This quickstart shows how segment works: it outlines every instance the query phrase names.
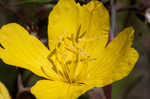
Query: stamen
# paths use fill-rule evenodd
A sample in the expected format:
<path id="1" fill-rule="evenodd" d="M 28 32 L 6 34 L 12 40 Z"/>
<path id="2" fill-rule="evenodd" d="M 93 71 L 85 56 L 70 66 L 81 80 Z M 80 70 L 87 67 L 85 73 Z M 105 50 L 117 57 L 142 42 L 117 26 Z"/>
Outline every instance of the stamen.
<path id="1" fill-rule="evenodd" d="M 54 55 L 55 55 L 56 51 L 56 47 L 48 56 L 48 59 Z"/>
<path id="2" fill-rule="evenodd" d="M 72 34 L 70 36 L 63 38 L 62 37 L 60 41 L 54 50 L 49 54 L 48 58 L 51 63 L 53 66 L 52 68 L 64 82 L 71 83 L 75 83 L 81 85 L 86 84 L 82 82 L 81 83 L 80 78 L 85 76 L 86 78 L 86 73 L 84 73 L 89 71 L 85 70 L 84 69 L 84 72 L 80 71 L 85 67 L 81 67 L 83 66 L 78 64 L 80 63 L 78 62 L 82 62 L 88 66 L 88 62 L 91 61 L 95 60 L 97 58 L 92 58 L 80 47 L 78 43 L 79 43 L 79 39 L 83 38 L 85 36 L 86 32 L 81 33 L 81 25 L 80 25 L 77 31 L 76 35 Z M 44 74 L 46 74 L 42 67 L 41 68 Z M 72 59 L 69 59 L 69 57 L 67 57 L 71 55 Z M 69 53 L 67 52 L 71 52 L 71 54 Z M 66 57 L 63 56 L 67 55 L 66 56 Z M 71 42 L 71 46 L 70 44 Z M 52 57 L 53 56 L 55 57 Z M 60 66 L 57 66 L 58 65 Z"/>
<path id="3" fill-rule="evenodd" d="M 78 42 L 79 37 L 81 29 L 81 24 L 78 29 L 76 34 L 75 41 Z"/>
<path id="4" fill-rule="evenodd" d="M 65 49 L 75 54 L 76 54 L 78 53 L 73 50 L 67 47 L 65 47 Z"/>
<path id="5" fill-rule="evenodd" d="M 80 33 L 81 31 L 81 24 L 78 29 L 76 35 L 75 40 L 78 44 L 79 39 L 83 38 L 87 32 L 88 31 L 86 31 L 82 33 Z"/>
<path id="6" fill-rule="evenodd" d="M 52 59 L 49 58 L 49 60 L 53 66 L 52 67 L 53 70 L 57 73 L 58 73 L 57 67 L 56 66 Z"/>
<path id="7" fill-rule="evenodd" d="M 46 75 L 48 79 L 51 80 L 53 80 L 49 78 L 52 78 L 48 75 L 47 74 L 44 69 L 45 68 L 41 67 L 41 71 L 42 71 L 44 75 L 45 73 L 45 77 Z"/>
<path id="8" fill-rule="evenodd" d="M 83 32 L 79 37 L 79 38 L 83 38 L 87 32 L 87 31 Z"/>

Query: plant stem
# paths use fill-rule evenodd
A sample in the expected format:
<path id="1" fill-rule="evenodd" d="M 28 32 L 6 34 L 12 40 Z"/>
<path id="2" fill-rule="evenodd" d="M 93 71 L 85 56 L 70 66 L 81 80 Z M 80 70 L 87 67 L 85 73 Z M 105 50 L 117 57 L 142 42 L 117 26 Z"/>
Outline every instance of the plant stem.
<path id="1" fill-rule="evenodd" d="M 110 0 L 111 10 L 111 28 L 113 33 L 117 32 L 115 31 L 116 19 L 116 10 L 115 1 L 114 0 Z"/>
<path id="2" fill-rule="evenodd" d="M 105 87 L 105 91 L 106 99 L 111 99 L 112 97 L 112 85 L 112 84 Z"/>

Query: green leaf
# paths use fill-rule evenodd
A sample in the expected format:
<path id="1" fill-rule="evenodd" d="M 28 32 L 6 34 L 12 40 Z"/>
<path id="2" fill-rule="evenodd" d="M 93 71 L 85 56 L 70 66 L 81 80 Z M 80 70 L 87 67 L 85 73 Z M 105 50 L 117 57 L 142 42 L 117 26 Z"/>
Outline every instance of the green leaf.
<path id="1" fill-rule="evenodd" d="M 34 3 L 39 4 L 45 3 L 56 2 L 56 0 L 23 0 L 16 3 L 16 5 L 19 5 L 30 4 Z"/>

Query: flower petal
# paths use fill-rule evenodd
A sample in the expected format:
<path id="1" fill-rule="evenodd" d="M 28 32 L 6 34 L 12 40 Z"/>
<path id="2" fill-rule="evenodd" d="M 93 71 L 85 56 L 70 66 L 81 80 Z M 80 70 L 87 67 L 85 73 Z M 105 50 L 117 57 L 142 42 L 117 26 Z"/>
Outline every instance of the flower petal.
<path id="1" fill-rule="evenodd" d="M 79 45 L 85 49 L 88 53 L 94 55 L 92 56 L 97 55 L 97 51 L 98 49 L 100 53 L 104 48 L 108 40 L 109 24 L 109 14 L 105 7 L 104 7 L 102 3 L 96 0 L 91 1 L 91 2 L 86 5 L 81 6 L 79 3 L 77 5 L 74 0 L 60 0 L 56 6 L 54 8 L 50 14 L 49 17 L 48 33 L 49 37 L 49 45 L 51 50 L 57 47 L 59 42 L 61 42 L 63 38 L 67 37 L 71 37 L 73 35 L 75 39 L 78 38 L 79 40 Z M 69 43 L 69 42 L 70 41 L 66 42 Z"/>
<path id="2" fill-rule="evenodd" d="M 81 33 L 85 33 L 85 35 L 80 40 L 82 48 L 83 46 L 85 50 L 85 51 L 90 54 L 90 56 L 94 57 L 95 56 L 96 56 L 101 53 L 101 52 L 104 48 L 105 47 L 108 40 L 108 36 L 110 24 L 109 19 L 109 14 L 107 10 L 103 5 L 102 3 L 96 0 L 93 0 L 86 5 L 80 7 L 79 5 L 80 13 L 80 17 L 81 29 Z"/>
<path id="3" fill-rule="evenodd" d="M 3 83 L 1 81 L 0 84 L 0 99 L 11 99 L 11 98 L 7 89 Z"/>
<path id="4" fill-rule="evenodd" d="M 98 58 L 95 62 L 96 63 L 92 63 L 91 68 L 89 68 L 89 75 L 90 75 L 89 82 L 87 83 L 95 84 L 99 87 L 102 87 L 109 84 L 113 83 L 113 82 L 121 79 L 128 75 L 131 71 L 135 65 L 137 61 L 139 56 L 135 49 L 131 48 L 134 31 L 135 30 L 131 27 L 130 27 L 128 28 L 127 28 L 118 35 L 104 50 L 103 53 L 100 54 Z"/>
<path id="5" fill-rule="evenodd" d="M 57 46 L 58 42 L 60 42 L 61 41 L 63 37 L 70 36 L 72 35 L 70 34 L 76 33 L 78 26 L 78 13 L 75 1 L 73 0 L 59 0 L 58 4 L 54 7 L 49 16 L 48 32 L 49 42 L 49 46 L 51 50 L 55 48 Z"/>
<path id="6" fill-rule="evenodd" d="M 0 58 L 7 64 L 23 68 L 30 70 L 34 73 L 40 76 L 44 77 L 48 78 L 47 77 L 44 72 L 48 73 L 46 74 L 48 75 L 55 76 L 55 75 L 52 69 L 51 70 L 51 65 L 47 58 L 50 52 L 49 51 L 37 38 L 29 34 L 24 28 L 17 24 L 13 23 L 3 26 L 0 30 L 0 44 L 1 44 L 3 48 L 0 48 Z M 42 70 L 43 67 L 45 71 Z"/>
<path id="7" fill-rule="evenodd" d="M 55 81 L 45 80 L 41 80 L 39 81 L 31 88 L 31 92 L 35 95 L 37 99 L 75 99 L 88 90 L 92 88 L 93 87 L 89 87 L 86 85 L 76 85 L 70 84 L 63 82 Z"/>
<path id="8" fill-rule="evenodd" d="M 74 48 L 78 48 L 81 50 L 81 54 L 83 54 L 83 56 L 86 52 L 86 56 L 89 56 L 93 59 L 97 57 L 105 47 L 108 40 L 109 26 L 109 14 L 105 7 L 104 7 L 102 3 L 96 0 L 93 0 L 87 4 L 82 6 L 78 3 L 76 4 L 74 0 L 60 0 L 56 6 L 54 8 L 51 13 L 49 17 L 49 24 L 48 28 L 49 42 L 50 49 L 53 51 L 54 48 L 56 48 L 56 50 L 61 50 L 65 58 L 62 59 L 65 59 L 67 61 L 75 57 L 71 53 L 66 50 L 66 48 L 70 48 L 70 49 Z M 81 68 L 85 68 L 85 66 L 79 66 L 80 70 L 78 71 L 81 71 Z M 63 45 L 64 47 L 62 48 L 61 46 Z M 59 44 L 59 48 L 58 46 Z"/>

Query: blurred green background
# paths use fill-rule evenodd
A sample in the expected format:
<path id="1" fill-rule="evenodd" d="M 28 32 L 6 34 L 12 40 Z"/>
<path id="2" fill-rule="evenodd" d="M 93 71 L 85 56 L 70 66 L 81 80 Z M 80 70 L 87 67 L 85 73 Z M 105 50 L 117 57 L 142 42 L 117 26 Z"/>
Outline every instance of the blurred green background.
<path id="1" fill-rule="evenodd" d="M 140 54 L 140 56 L 139 60 L 136 65 L 136 66 L 129 76 L 113 84 L 112 97 L 112 99 L 150 99 L 150 93 L 149 95 L 150 89 L 150 84 L 149 86 L 150 78 L 150 0 L 116 0 L 115 3 L 116 14 L 115 35 L 126 27 L 129 26 L 133 26 L 135 30 L 135 38 L 133 46 L 137 49 Z M 0 0 L 0 27 L 5 24 L 12 22 L 18 23 L 22 25 L 32 34 L 36 36 L 46 45 L 47 45 L 47 26 L 48 18 L 47 18 L 49 13 L 53 7 L 57 2 L 57 0 Z M 0 81 L 2 81 L 8 88 L 13 99 L 15 99 L 16 96 L 18 91 L 17 84 L 17 76 L 19 72 L 17 71 L 20 71 L 23 76 L 23 85 L 28 86 L 32 86 L 37 80 L 41 79 L 31 73 L 31 72 L 7 65 L 2 62 L 0 62 Z M 102 0 L 105 6 L 109 9 L 111 15 L 111 8 L 110 1 L 108 0 Z M 86 3 L 90 0 L 77 0 L 81 3 Z M 88 95 L 84 95 L 79 98 L 82 99 L 88 99 Z M 32 99 L 31 96 L 30 98 L 26 98 L 27 99 Z M 93 99 L 97 99 L 95 98 L 90 98 Z M 20 99 L 24 99 L 24 98 L 20 98 Z"/>

